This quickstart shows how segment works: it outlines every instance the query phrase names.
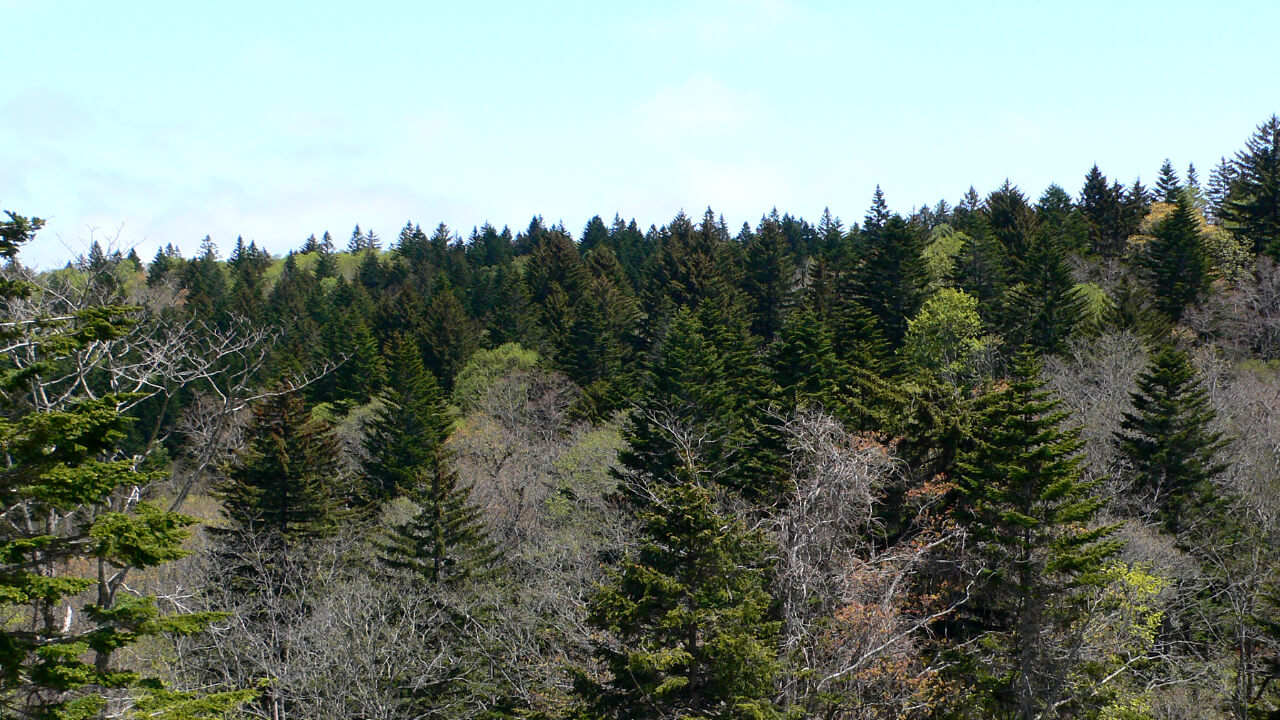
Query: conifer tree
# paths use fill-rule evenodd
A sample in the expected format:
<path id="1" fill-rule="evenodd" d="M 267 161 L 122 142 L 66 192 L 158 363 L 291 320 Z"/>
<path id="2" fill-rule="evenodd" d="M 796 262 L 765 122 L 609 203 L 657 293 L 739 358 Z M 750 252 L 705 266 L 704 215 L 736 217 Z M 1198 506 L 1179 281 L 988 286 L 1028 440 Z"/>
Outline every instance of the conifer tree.
<path id="1" fill-rule="evenodd" d="M 1025 354 L 1020 357 L 1008 385 L 983 397 L 969 447 L 957 463 L 958 518 L 976 543 L 983 567 L 968 614 L 984 637 L 970 657 L 980 692 L 979 699 L 992 714 L 1029 720 L 1040 717 L 1064 698 L 1070 653 L 1055 653 L 1056 633 L 1071 627 L 1083 609 L 1071 599 L 1076 590 L 1099 582 L 1098 573 L 1119 548 L 1109 537 L 1114 527 L 1094 525 L 1093 520 L 1102 503 L 1081 476 L 1079 428 L 1063 429 L 1065 414 L 1042 387 L 1037 361 Z"/>
<path id="2" fill-rule="evenodd" d="M 217 491 L 230 525 L 215 532 L 225 543 L 234 544 L 241 533 L 273 533 L 286 542 L 303 541 L 332 534 L 343 512 L 338 442 L 331 427 L 324 421 L 312 419 L 297 391 L 280 391 L 259 402 L 255 407 L 247 446 L 231 467 L 226 481 Z"/>
<path id="3" fill-rule="evenodd" d="M 708 491 L 686 480 L 653 489 L 653 501 L 642 514 L 643 532 L 640 546 L 617 567 L 610 581 L 588 601 L 590 623 L 610 636 L 596 643 L 595 654 L 607 673 L 600 679 L 580 676 L 575 686 L 584 701 L 583 717 L 605 719 L 686 718 L 774 720 L 785 716 L 773 699 L 780 664 L 775 653 L 781 624 L 770 617 L 771 599 L 766 591 L 767 545 L 760 533 L 749 531 L 741 520 L 717 512 Z"/>
<path id="4" fill-rule="evenodd" d="M 0 357 L 0 444 L 4 454 L 0 500 L 4 512 L 0 527 L 0 610 L 6 620 L 0 630 L 0 700 L 5 718 L 37 720 L 102 717 L 128 697 L 139 698 L 159 714 L 174 712 L 179 702 L 198 702 L 193 694 L 164 692 L 159 681 L 117 663 L 116 652 L 157 637 L 196 634 L 220 616 L 211 612 L 162 615 L 156 596 L 138 584 L 135 591 L 124 586 L 129 571 L 153 569 L 187 554 L 183 546 L 196 519 L 137 500 L 163 473 L 143 469 L 120 449 L 131 422 L 119 409 L 135 397 L 109 393 L 90 396 L 77 385 L 67 389 L 56 379 L 88 346 L 107 347 L 130 333 L 132 307 L 95 306 L 80 308 L 72 317 L 44 318 L 37 325 L 5 316 L 0 333 L 7 349 Z M 11 263 L 44 223 L 9 211 L 0 223 L 0 258 Z M 0 275 L 0 300 L 5 303 L 32 294 L 33 288 L 18 273 Z M 199 700 L 212 716 L 247 700 L 253 693 L 221 693 Z M 16 362 L 16 348 L 22 348 L 30 364 Z"/>
<path id="5" fill-rule="evenodd" d="M 793 269 L 781 223 L 776 210 L 770 215 L 762 218 L 757 230 L 746 246 L 745 290 L 751 302 L 752 330 L 767 343 L 772 341 L 782 326 L 790 297 Z"/>
<path id="6" fill-rule="evenodd" d="M 1170 160 L 1166 158 L 1160 169 L 1155 190 L 1157 199 L 1162 202 L 1175 203 L 1183 191 L 1177 173 Z"/>
<path id="7" fill-rule="evenodd" d="M 381 407 L 370 424 L 365 445 L 368 457 L 361 468 L 372 501 L 381 503 L 406 494 L 418 484 L 418 476 L 431 462 L 447 435 L 449 420 L 445 400 L 433 375 L 425 369 L 419 347 L 402 335 L 393 341 L 389 354 L 389 378 L 384 391 L 380 394 Z"/>
<path id="8" fill-rule="evenodd" d="M 1038 232 L 1022 263 L 1023 282 L 1011 288 L 1004 299 L 1007 335 L 1015 345 L 1032 348 L 1042 353 L 1057 353 L 1066 349 L 1066 344 L 1084 317 L 1086 299 L 1078 290 L 1064 251 L 1055 239 L 1043 232 Z"/>
<path id="9" fill-rule="evenodd" d="M 351 254 L 357 254 L 365 249 L 365 236 L 358 223 L 356 224 L 348 241 L 347 252 Z"/>
<path id="10" fill-rule="evenodd" d="M 500 559 L 496 547 L 489 539 L 480 511 L 470 501 L 470 489 L 459 484 L 456 472 L 451 467 L 443 443 L 437 443 L 425 465 L 419 466 L 408 496 L 417 508 L 411 518 L 393 526 L 377 544 L 377 562 L 390 575 L 406 576 L 416 582 L 428 585 L 457 586 L 469 580 L 483 578 Z"/>
<path id="11" fill-rule="evenodd" d="M 770 348 L 770 361 L 775 383 L 779 386 L 782 396 L 789 405 L 818 405 L 839 416 L 841 385 L 846 375 L 836 355 L 830 331 L 813 308 L 807 305 L 790 314 L 784 323 L 777 339 Z"/>
<path id="12" fill-rule="evenodd" d="M 1229 227 L 1249 242 L 1255 253 L 1267 253 L 1280 260 L 1280 116 L 1273 115 L 1259 126 L 1233 161 L 1230 189 L 1221 208 L 1221 215 Z"/>
<path id="13" fill-rule="evenodd" d="M 1138 261 L 1153 291 L 1155 308 L 1175 322 L 1180 320 L 1185 309 L 1195 304 L 1207 294 L 1211 281 L 1211 270 L 1204 239 L 1190 197 L 1185 193 L 1180 193 L 1175 200 L 1176 204 L 1173 212 L 1159 222 L 1152 231 L 1153 239 L 1148 243 L 1145 254 Z"/>
<path id="14" fill-rule="evenodd" d="M 1028 249 L 1037 234 L 1037 218 L 1022 192 L 1006 180 L 1003 186 L 988 197 L 985 204 L 987 224 L 995 241 L 999 244 L 1007 271 L 1013 282 L 1024 279 L 1023 263 L 1028 254 Z"/>
<path id="15" fill-rule="evenodd" d="M 858 295 L 864 300 L 867 308 L 878 320 L 890 344 L 896 346 L 905 334 L 907 321 L 918 311 L 928 279 L 928 272 L 922 255 L 923 239 L 918 229 L 908 224 L 901 216 L 893 215 L 880 227 L 864 228 L 859 253 L 861 262 L 856 279 Z M 878 212 L 873 206 L 872 216 Z"/>
<path id="16" fill-rule="evenodd" d="M 1115 434 L 1115 445 L 1126 461 L 1124 476 L 1132 490 L 1171 533 L 1177 536 L 1203 522 L 1214 522 L 1209 512 L 1215 501 L 1213 479 L 1227 468 L 1216 458 L 1227 443 L 1223 436 L 1212 429 L 1214 413 L 1188 353 L 1166 345 L 1153 355 L 1131 394 L 1134 409 L 1123 416 L 1120 431 Z"/>
<path id="17" fill-rule="evenodd" d="M 1125 238 L 1124 227 L 1123 189 L 1114 185 L 1110 185 L 1095 163 L 1088 174 L 1081 195 L 1080 206 L 1089 226 L 1089 240 L 1093 252 L 1104 257 L 1115 257 L 1121 254 Z"/>

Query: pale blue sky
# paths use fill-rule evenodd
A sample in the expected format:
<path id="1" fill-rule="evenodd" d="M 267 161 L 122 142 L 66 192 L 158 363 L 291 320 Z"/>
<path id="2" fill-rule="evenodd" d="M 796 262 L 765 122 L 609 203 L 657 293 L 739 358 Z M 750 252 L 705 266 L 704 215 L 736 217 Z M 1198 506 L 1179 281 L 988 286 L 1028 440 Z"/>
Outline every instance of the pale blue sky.
<path id="1" fill-rule="evenodd" d="M 774 207 L 815 220 L 825 205 L 847 220 L 860 220 L 878 182 L 896 211 L 960 196 L 971 183 L 985 194 L 1008 177 L 1034 197 L 1055 180 L 1075 194 L 1092 162 L 1127 184 L 1139 175 L 1149 183 L 1166 155 L 1181 169 L 1194 161 L 1205 180 L 1216 160 L 1239 149 L 1255 125 L 1280 108 L 1280 76 L 1274 59 L 1280 2 L 813 2 L 766 0 L 666 2 L 172 2 L 0 0 L 0 207 L 50 219 L 27 261 L 56 265 L 96 237 L 138 246 L 145 259 L 168 241 L 190 254 L 207 232 L 226 251 L 240 233 L 279 254 L 328 228 L 342 245 L 356 222 L 390 240 L 408 218 L 427 227 L 443 221 L 465 234 L 484 221 L 520 229 L 536 212 L 577 232 L 591 215 L 635 217 L 643 227 L 712 206 L 735 227 Z"/>

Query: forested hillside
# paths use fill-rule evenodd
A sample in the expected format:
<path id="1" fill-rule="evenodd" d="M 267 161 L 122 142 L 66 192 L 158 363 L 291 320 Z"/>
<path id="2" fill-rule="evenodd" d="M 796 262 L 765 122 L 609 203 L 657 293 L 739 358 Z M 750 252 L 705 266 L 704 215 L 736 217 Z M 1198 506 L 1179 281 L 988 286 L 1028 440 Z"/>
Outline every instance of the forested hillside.
<path id="1" fill-rule="evenodd" d="M 579 233 L 536 217 L 519 231 L 485 225 L 466 233 L 408 222 L 393 238 L 359 226 L 339 241 L 321 227 L 283 258 L 242 239 L 221 249 L 209 237 L 190 258 L 169 244 L 150 259 L 98 245 L 60 270 L 33 272 L 19 257 L 43 223 L 12 210 L 0 225 L 3 354 L 0 699 L 8 718 L 802 718 L 1280 718 L 1280 117 L 1272 117 L 1203 180 L 1166 160 L 1153 186 L 1106 177 L 1100 168 L 1032 197 L 1013 183 L 901 214 L 878 188 L 861 222 L 799 218 L 775 209 L 735 230 L 712 210 L 654 225 L 595 216 Z"/>

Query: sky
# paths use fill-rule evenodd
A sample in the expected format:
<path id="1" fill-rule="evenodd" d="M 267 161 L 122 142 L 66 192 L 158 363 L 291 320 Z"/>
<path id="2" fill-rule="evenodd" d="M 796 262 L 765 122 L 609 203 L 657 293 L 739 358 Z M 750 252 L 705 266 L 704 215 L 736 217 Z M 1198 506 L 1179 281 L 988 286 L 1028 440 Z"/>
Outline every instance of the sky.
<path id="1" fill-rule="evenodd" d="M 627 2 L 323 2 L 0 0 L 0 208 L 48 220 L 23 262 L 43 267 L 59 266 L 94 240 L 149 257 L 169 242 L 190 256 L 207 234 L 226 252 L 240 235 L 280 255 L 328 229 L 341 247 L 356 223 L 390 241 L 409 220 L 429 229 L 442 221 L 464 236 L 485 221 L 522 230 L 534 214 L 578 232 L 593 214 L 661 225 L 682 209 L 697 217 L 709 205 L 735 227 L 772 209 L 816 220 L 826 206 L 850 223 L 862 218 L 879 183 L 894 211 L 959 199 L 970 185 L 985 195 L 1008 179 L 1034 198 L 1055 181 L 1075 194 L 1095 161 L 1110 178 L 1151 183 L 1166 156 L 1181 170 L 1194 162 L 1203 182 L 1220 157 L 1238 151 L 1256 126 L 1280 108 L 1280 75 L 1274 64 L 1274 31 L 1280 24 L 1280 2 L 1043 2 L 802 2 L 798 0 L 706 0 Z"/>

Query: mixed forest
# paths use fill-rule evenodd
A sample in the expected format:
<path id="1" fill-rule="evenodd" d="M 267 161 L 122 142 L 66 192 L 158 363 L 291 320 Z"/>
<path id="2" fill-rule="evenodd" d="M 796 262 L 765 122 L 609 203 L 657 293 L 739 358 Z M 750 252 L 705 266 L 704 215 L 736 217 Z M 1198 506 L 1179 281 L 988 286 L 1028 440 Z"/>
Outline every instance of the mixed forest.
<path id="1" fill-rule="evenodd" d="M 34 271 L 19 256 L 44 223 L 13 210 L 0 223 L 0 448 L 0 704 L 5 718 L 549 719 L 1232 718 L 1280 718 L 1280 117 L 1270 117 L 1206 178 L 1166 160 L 1151 186 L 1108 178 L 1096 164 L 1081 180 L 1031 196 L 1012 183 L 900 214 L 878 189 L 861 223 L 770 212 L 735 230 L 711 210 L 652 226 L 595 216 L 578 234 L 536 216 L 524 230 L 405 226 L 390 239 L 358 226 L 340 244 L 321 228 L 282 258 L 242 239 L 221 249 L 209 237 L 188 257 L 170 243 L 150 258 L 98 243 L 61 269 Z"/>

